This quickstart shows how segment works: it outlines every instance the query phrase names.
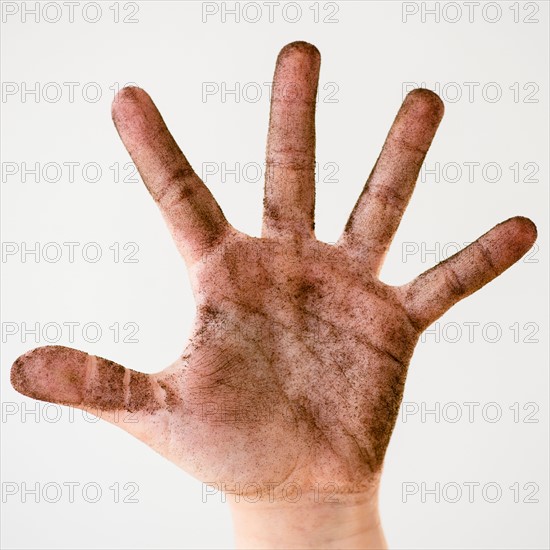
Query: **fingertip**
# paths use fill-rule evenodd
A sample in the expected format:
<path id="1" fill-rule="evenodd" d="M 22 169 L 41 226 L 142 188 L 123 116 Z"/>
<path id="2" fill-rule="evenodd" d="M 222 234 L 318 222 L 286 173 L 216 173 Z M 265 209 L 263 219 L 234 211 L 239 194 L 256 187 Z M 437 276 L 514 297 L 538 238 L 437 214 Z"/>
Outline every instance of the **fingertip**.
<path id="1" fill-rule="evenodd" d="M 483 248 L 490 251 L 491 262 L 496 266 L 499 274 L 510 267 L 524 256 L 532 246 L 536 239 L 537 235 L 537 230 L 535 224 L 528 218 L 521 216 L 516 216 L 499 223 L 477 240 L 484 245 Z"/>
<path id="2" fill-rule="evenodd" d="M 305 41 L 294 41 L 284 46 L 280 51 L 278 57 L 280 59 L 290 54 L 299 53 L 315 58 L 320 59 L 320 52 L 316 46 L 312 44 Z"/>
<path id="3" fill-rule="evenodd" d="M 302 41 L 295 41 L 284 46 L 279 52 L 276 63 L 276 71 L 289 72 L 290 74 L 299 73 L 293 78 L 299 78 L 311 72 L 318 76 L 321 60 L 319 50 L 312 44 Z"/>
<path id="4" fill-rule="evenodd" d="M 510 219 L 510 222 L 514 223 L 517 232 L 522 235 L 525 239 L 527 241 L 534 243 L 538 235 L 538 231 L 536 226 L 534 222 L 530 219 L 526 217 L 522 216 L 517 216 Z"/>
<path id="5" fill-rule="evenodd" d="M 26 395 L 25 389 L 28 385 L 25 367 L 25 357 L 32 352 L 27 352 L 27 353 L 18 357 L 12 365 L 10 372 L 10 381 L 13 388 L 18 392 Z"/>
<path id="6" fill-rule="evenodd" d="M 13 364 L 10 373 L 10 381 L 13 387 L 19 392 L 25 395 L 29 395 L 32 378 L 32 371 L 33 365 L 48 353 L 48 346 L 33 349 L 23 354 L 16 359 Z"/>
<path id="7" fill-rule="evenodd" d="M 44 346 L 29 351 L 17 358 L 12 366 L 10 374 L 10 381 L 15 390 L 22 394 L 39 400 L 50 401 L 66 404 L 80 403 L 81 397 L 78 388 L 82 386 L 84 376 L 81 366 L 87 355 L 83 352 L 60 346 Z"/>
<path id="8" fill-rule="evenodd" d="M 519 258 L 523 256 L 532 246 L 536 240 L 537 236 L 537 227 L 529 218 L 521 216 L 516 216 L 505 221 L 502 225 L 505 232 L 509 247 L 516 257 Z"/>
<path id="9" fill-rule="evenodd" d="M 119 117 L 128 111 L 128 107 L 132 107 L 141 104 L 145 101 L 151 101 L 151 99 L 147 92 L 141 88 L 136 86 L 126 86 L 119 90 L 116 94 L 111 104 L 111 115 L 116 124 Z"/>
<path id="10" fill-rule="evenodd" d="M 438 94 L 437 94 L 431 90 L 424 88 L 415 88 L 406 95 L 405 102 L 409 104 L 413 104 L 419 115 L 435 115 L 439 120 L 443 117 L 445 109 L 444 103 Z"/>
<path id="11" fill-rule="evenodd" d="M 272 101 L 283 99 L 291 103 L 307 103 L 311 105 L 315 105 L 320 69 L 320 54 L 318 49 L 313 45 L 303 41 L 297 41 L 286 45 L 280 51 L 276 62 L 273 83 Z"/>

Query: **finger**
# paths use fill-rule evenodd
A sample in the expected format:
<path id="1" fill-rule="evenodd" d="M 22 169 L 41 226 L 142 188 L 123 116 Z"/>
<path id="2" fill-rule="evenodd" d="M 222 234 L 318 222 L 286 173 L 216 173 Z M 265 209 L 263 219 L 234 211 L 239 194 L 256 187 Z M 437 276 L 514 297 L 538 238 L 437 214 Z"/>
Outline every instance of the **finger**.
<path id="1" fill-rule="evenodd" d="M 294 42 L 282 48 L 277 60 L 273 82 L 269 127 L 266 156 L 266 170 L 263 227 L 263 236 L 274 236 L 293 233 L 313 235 L 315 196 L 315 107 L 320 65 L 320 53 L 314 46 L 305 42 Z"/>
<path id="2" fill-rule="evenodd" d="M 423 330 L 456 303 L 481 288 L 499 275 L 516 262 L 529 250 L 536 239 L 537 233 L 536 226 L 529 219 L 522 217 L 515 217 L 499 224 L 461 251 L 422 274 L 402 288 L 405 306 L 413 322 Z"/>
<path id="3" fill-rule="evenodd" d="M 91 355 L 81 351 L 61 346 L 47 346 L 34 349 L 19 357 L 14 363 L 11 370 L 11 382 L 14 388 L 22 394 L 39 400 L 76 407 L 94 412 L 128 411 L 152 412 L 164 408 L 163 393 L 153 376 L 131 370 L 109 360 Z"/>
<path id="4" fill-rule="evenodd" d="M 441 99 L 434 93 L 425 89 L 416 89 L 408 94 L 399 111 L 387 137 L 380 155 L 354 208 L 341 238 L 340 242 L 365 258 L 371 270 L 377 274 L 401 220 L 414 188 L 423 161 L 443 115 L 444 108 Z"/>
<path id="5" fill-rule="evenodd" d="M 136 87 L 126 87 L 117 94 L 112 106 L 113 121 L 126 148 L 136 165 L 150 193 L 159 206 L 180 251 L 185 258 L 194 261 L 205 251 L 218 242 L 229 227 L 219 206 L 207 188 L 192 168 L 170 133 L 156 107 L 146 92 Z"/>

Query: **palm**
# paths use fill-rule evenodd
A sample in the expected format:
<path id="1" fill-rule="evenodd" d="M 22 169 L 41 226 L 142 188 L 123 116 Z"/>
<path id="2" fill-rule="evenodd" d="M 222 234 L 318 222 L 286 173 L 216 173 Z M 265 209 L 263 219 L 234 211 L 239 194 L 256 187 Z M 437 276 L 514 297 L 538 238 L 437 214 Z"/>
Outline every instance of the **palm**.
<path id="1" fill-rule="evenodd" d="M 314 481 L 357 487 L 379 469 L 399 405 L 407 366 L 418 332 L 402 312 L 394 291 L 364 274 L 359 274 L 345 252 L 314 240 L 298 243 L 280 243 L 234 236 L 218 253 L 209 257 L 201 267 L 201 292 L 204 302 L 198 311 L 196 331 L 182 359 L 158 377 L 181 398 L 182 418 L 188 418 L 187 433 L 179 431 L 171 438 L 180 440 L 180 446 L 172 459 L 206 479 L 219 480 L 213 473 L 223 471 L 222 481 L 263 482 L 280 479 L 293 480 L 303 486 Z M 189 454 L 193 433 L 200 437 Z M 199 460 L 194 464 L 187 463 L 190 454 Z M 208 273 L 217 273 L 216 279 L 209 283 Z M 242 448 L 248 449 L 245 460 L 242 455 Z"/>
<path id="2" fill-rule="evenodd" d="M 536 239 L 533 223 L 516 217 L 495 227 L 471 246 L 402 287 L 388 287 L 376 277 L 413 189 L 420 166 L 442 116 L 442 104 L 433 93 L 421 89 L 408 96 L 391 129 L 382 152 L 338 244 L 324 244 L 314 238 L 314 112 L 319 63 L 318 51 L 304 43 L 292 43 L 281 52 L 275 73 L 267 153 L 266 190 L 262 239 L 247 237 L 228 224 L 215 201 L 178 148 L 148 96 L 141 89 L 124 89 L 114 107 L 114 120 L 154 199 L 158 202 L 178 247 L 188 264 L 197 303 L 197 316 L 193 334 L 182 356 L 168 368 L 154 375 L 145 375 L 78 351 L 57 347 L 38 348 L 16 360 L 11 377 L 16 389 L 32 397 L 104 412 L 103 416 L 146 442 L 162 454 L 203 481 L 232 484 L 244 491 L 247 483 L 279 485 L 288 482 L 346 492 L 363 490 L 379 473 L 401 401 L 408 364 L 421 331 L 453 305 L 494 278 L 522 256 Z M 138 422 L 119 423 L 119 411 L 132 411 Z M 287 83 L 295 83 L 298 94 L 284 95 Z"/>

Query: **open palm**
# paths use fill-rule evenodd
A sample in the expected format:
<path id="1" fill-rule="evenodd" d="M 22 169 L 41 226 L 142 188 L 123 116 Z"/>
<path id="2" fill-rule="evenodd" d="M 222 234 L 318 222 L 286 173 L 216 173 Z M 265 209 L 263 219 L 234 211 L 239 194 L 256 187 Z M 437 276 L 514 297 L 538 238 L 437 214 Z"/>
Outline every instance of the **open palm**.
<path id="1" fill-rule="evenodd" d="M 302 489 L 344 494 L 365 492 L 378 477 L 401 402 L 409 361 L 421 332 L 450 307 L 497 276 L 525 254 L 536 238 L 535 226 L 520 216 L 499 224 L 466 249 L 403 286 L 392 288 L 376 277 L 410 197 L 422 163 L 443 114 L 443 104 L 434 93 L 421 89 L 409 93 L 395 120 L 380 155 L 339 242 L 332 246 L 314 239 L 315 104 L 320 61 L 319 51 L 305 42 L 295 42 L 282 49 L 275 69 L 267 150 L 263 238 L 246 236 L 228 224 L 215 200 L 182 154 L 148 95 L 139 88 L 123 88 L 113 105 L 113 119 L 124 143 L 161 210 L 190 272 L 197 305 L 195 328 L 183 354 L 170 367 L 149 376 L 83 352 L 59 346 L 40 347 L 18 358 L 12 369 L 12 383 L 19 392 L 35 398 L 97 411 L 203 481 L 224 484 L 240 493 L 260 487 L 275 494 L 290 482 Z M 122 422 L 120 413 L 132 412 L 134 422 Z"/>

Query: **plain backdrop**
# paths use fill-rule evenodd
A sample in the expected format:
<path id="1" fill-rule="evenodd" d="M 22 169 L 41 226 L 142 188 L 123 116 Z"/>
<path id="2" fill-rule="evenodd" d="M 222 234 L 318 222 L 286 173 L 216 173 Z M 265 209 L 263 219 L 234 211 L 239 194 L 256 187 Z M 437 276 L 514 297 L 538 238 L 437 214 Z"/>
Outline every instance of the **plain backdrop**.
<path id="1" fill-rule="evenodd" d="M 278 51 L 288 42 L 302 39 L 316 44 L 322 56 L 317 122 L 318 181 L 316 215 L 317 237 L 328 242 L 336 241 L 377 156 L 408 85 L 441 89 L 447 112 L 425 162 L 429 171 L 419 182 L 381 275 L 391 285 L 405 282 L 501 221 L 518 214 L 530 217 L 539 226 L 538 246 L 504 275 L 448 312 L 420 343 L 411 364 L 400 418 L 388 451 L 381 493 L 381 514 L 390 546 L 398 549 L 455 548 L 548 548 L 548 4 L 544 2 L 490 2 L 491 6 L 444 2 L 309 2 L 272 4 L 273 18 L 265 2 L 240 3 L 240 22 L 229 12 L 235 3 L 107 2 L 76 4 L 71 20 L 66 3 L 2 2 L 2 53 L 2 424 L 2 547 L 13 549 L 231 548 L 231 514 L 219 495 L 203 499 L 201 484 L 118 428 L 62 407 L 46 407 L 16 393 L 8 382 L 11 363 L 26 350 L 50 343 L 73 346 L 145 372 L 155 372 L 171 363 L 183 349 L 195 311 L 185 269 L 156 207 L 139 178 L 133 175 L 109 115 L 114 89 L 135 82 L 151 94 L 184 152 L 199 174 L 209 169 L 207 183 L 233 225 L 250 234 L 260 235 L 263 182 L 256 172 L 263 162 L 269 107 L 269 87 Z M 38 164 L 38 176 L 22 173 Z M 27 253 L 38 243 L 39 257 Z M 40 18 L 28 13 L 37 4 Z"/>

